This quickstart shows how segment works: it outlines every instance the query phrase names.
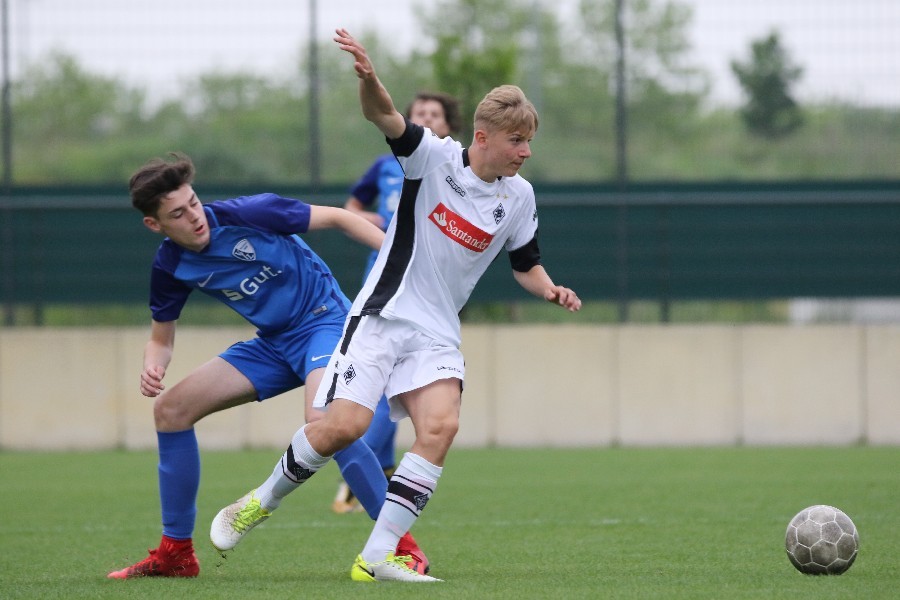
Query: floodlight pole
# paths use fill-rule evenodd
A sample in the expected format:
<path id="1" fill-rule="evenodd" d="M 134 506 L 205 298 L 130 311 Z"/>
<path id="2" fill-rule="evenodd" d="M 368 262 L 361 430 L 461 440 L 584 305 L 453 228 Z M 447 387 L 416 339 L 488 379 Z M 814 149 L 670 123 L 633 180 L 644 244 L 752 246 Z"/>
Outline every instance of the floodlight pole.
<path id="1" fill-rule="evenodd" d="M 625 68 L 626 54 L 625 34 L 623 24 L 624 0 L 615 0 L 615 36 L 617 52 L 616 59 L 616 97 L 615 108 L 616 152 L 617 163 L 616 174 L 617 187 L 621 194 L 617 214 L 617 277 L 618 321 L 623 322 L 628 321 L 628 208 L 625 202 L 625 192 L 628 182 L 627 147 L 627 136 L 626 72 Z"/>
<path id="2" fill-rule="evenodd" d="M 12 184 L 12 146 L 11 142 L 12 134 L 11 90 L 10 73 L 9 46 L 9 23 L 8 0 L 0 0 L 0 23 L 2 43 L 2 79 L 2 90 L 0 90 L 0 111 L 2 111 L 2 131 L 0 135 L 2 139 L 2 154 L 3 174 L 2 183 L 5 194 L 9 194 Z"/>
<path id="3" fill-rule="evenodd" d="M 317 0 L 310 0 L 309 8 L 310 14 L 309 39 L 309 121 L 309 154 L 310 181 L 313 189 L 317 191 L 321 183 L 320 148 L 321 143 L 320 136 L 320 101 L 318 51 L 316 34 L 317 28 Z"/>
<path id="4" fill-rule="evenodd" d="M 10 69 L 9 62 L 9 23 L 8 0 L 0 0 L 0 37 L 2 41 L 1 57 L 2 65 L 2 78 L 0 94 L 0 112 L 2 120 L 2 130 L 0 134 L 2 141 L 2 162 L 3 166 L 2 189 L 0 196 L 0 212 L 4 213 L 0 233 L 0 247 L 4 248 L 2 267 L 2 289 L 4 322 L 8 327 L 15 323 L 14 280 L 13 270 L 15 247 L 13 242 L 11 193 L 12 189 L 12 125 Z"/>
<path id="5" fill-rule="evenodd" d="M 534 0 L 531 13 L 530 28 L 531 43 L 528 56 L 529 66 L 527 74 L 529 83 L 528 96 L 540 115 L 543 108 L 543 79 L 544 75 L 543 60 L 543 43 L 541 27 L 543 14 L 541 0 Z"/>

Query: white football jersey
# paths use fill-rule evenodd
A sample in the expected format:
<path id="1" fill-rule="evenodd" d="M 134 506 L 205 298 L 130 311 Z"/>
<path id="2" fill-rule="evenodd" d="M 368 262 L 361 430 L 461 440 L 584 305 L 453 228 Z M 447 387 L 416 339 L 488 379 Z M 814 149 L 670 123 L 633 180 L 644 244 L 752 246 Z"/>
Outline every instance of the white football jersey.
<path id="1" fill-rule="evenodd" d="M 516 250 L 535 240 L 538 225 L 534 194 L 531 184 L 518 175 L 488 183 L 476 176 L 468 165 L 467 151 L 453 138 L 437 138 L 427 128 L 415 148 L 403 148 L 404 141 L 415 140 L 418 126 L 408 123 L 407 131 L 402 138 L 390 142 L 405 173 L 405 179 L 398 208 L 392 220 L 375 264 L 351 309 L 351 315 L 379 314 L 386 319 L 405 319 L 430 336 L 458 347 L 461 343 L 459 314 L 480 278 L 502 249 Z"/>

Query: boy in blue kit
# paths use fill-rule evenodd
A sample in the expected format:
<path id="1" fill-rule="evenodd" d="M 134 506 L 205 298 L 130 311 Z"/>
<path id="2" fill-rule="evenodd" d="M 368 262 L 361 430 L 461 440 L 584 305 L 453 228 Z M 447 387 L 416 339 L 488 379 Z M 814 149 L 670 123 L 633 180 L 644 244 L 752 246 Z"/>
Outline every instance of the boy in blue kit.
<path id="1" fill-rule="evenodd" d="M 158 471 L 163 525 L 161 542 L 144 560 L 108 574 L 108 578 L 123 579 L 146 576 L 191 577 L 199 575 L 199 565 L 192 544 L 201 461 L 193 425 L 208 414 L 256 400 L 261 401 L 305 384 L 307 422 L 321 418 L 322 412 L 312 408 L 312 401 L 327 364 L 340 337 L 350 304 L 327 266 L 297 234 L 335 227 L 352 239 L 377 250 L 385 234 L 364 219 L 338 207 L 315 206 L 269 193 L 201 204 L 191 185 L 195 170 L 188 156 L 173 153 L 170 160 L 153 159 L 136 172 L 129 181 L 132 205 L 142 213 L 145 227 L 166 237 L 158 249 L 151 272 L 150 303 L 152 318 L 150 339 L 145 348 L 140 384 L 141 394 L 154 399 L 154 417 L 158 438 L 159 464 Z M 176 321 L 194 288 L 223 302 L 258 328 L 257 337 L 233 345 L 169 389 L 162 383 L 173 354 Z M 373 452 L 362 441 L 335 455 L 342 473 L 373 519 L 379 515 L 387 485 Z M 427 560 L 410 537 L 400 543 L 415 569 L 425 572 Z M 257 509 L 253 515 L 256 522 L 269 516 Z M 259 509 L 250 493 L 246 505 Z"/>
<path id="2" fill-rule="evenodd" d="M 378 157 L 351 189 L 351 194 L 345 204 L 345 208 L 362 216 L 383 230 L 387 230 L 399 202 L 404 176 L 401 166 L 392 152 Z M 423 91 L 416 94 L 406 110 L 406 116 L 413 122 L 429 129 L 440 138 L 459 133 L 462 127 L 459 103 L 454 97 L 444 93 Z M 379 461 L 387 479 L 392 476 L 395 466 L 395 444 L 397 424 L 390 420 L 387 398 L 383 397 L 376 410 L 371 425 L 362 439 L 372 449 Z M 355 512 L 362 509 L 349 486 L 341 482 L 331 509 L 337 513 Z M 364 283 L 375 262 L 378 252 L 373 250 L 369 256 L 363 277 Z"/>

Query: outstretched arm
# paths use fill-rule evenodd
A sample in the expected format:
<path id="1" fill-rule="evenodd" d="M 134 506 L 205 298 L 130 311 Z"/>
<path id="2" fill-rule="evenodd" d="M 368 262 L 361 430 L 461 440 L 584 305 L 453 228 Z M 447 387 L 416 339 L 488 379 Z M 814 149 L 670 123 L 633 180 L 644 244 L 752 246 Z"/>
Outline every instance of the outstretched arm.
<path id="1" fill-rule="evenodd" d="M 352 54 L 355 59 L 354 67 L 359 79 L 359 94 L 364 117 L 377 126 L 387 138 L 394 139 L 399 138 L 405 130 L 405 118 L 397 111 L 389 94 L 380 81 L 364 47 L 343 28 L 338 28 L 334 39 L 339 45 L 340 49 Z"/>
<path id="2" fill-rule="evenodd" d="M 360 215 L 342 208 L 317 205 L 310 205 L 310 212 L 309 231 L 332 228 L 341 230 L 349 237 L 376 250 L 380 249 L 385 234 L 381 229 Z"/>
<path id="3" fill-rule="evenodd" d="M 574 291 L 566 287 L 554 284 L 542 265 L 535 265 L 528 272 L 513 271 L 516 281 L 525 289 L 536 296 L 563 307 L 572 312 L 580 310 L 582 303 Z"/>

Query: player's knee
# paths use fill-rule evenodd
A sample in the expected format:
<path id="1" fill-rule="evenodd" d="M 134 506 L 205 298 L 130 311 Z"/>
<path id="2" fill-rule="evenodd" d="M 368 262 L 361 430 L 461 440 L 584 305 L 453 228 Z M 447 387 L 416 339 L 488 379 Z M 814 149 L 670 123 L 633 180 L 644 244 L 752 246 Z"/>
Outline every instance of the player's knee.
<path id="1" fill-rule="evenodd" d="M 441 436 L 450 442 L 454 439 L 459 429 L 459 421 L 458 416 L 453 416 L 446 419 L 442 424 Z"/>
<path id="2" fill-rule="evenodd" d="M 311 408 L 306 411 L 305 417 L 306 423 L 312 423 L 320 420 L 325 416 L 325 412 L 319 409 Z"/>
<path id="3" fill-rule="evenodd" d="M 459 420 L 458 415 L 451 414 L 429 418 L 417 428 L 417 437 L 431 439 L 437 441 L 442 441 L 449 445 L 455 437 L 459 429 Z"/>
<path id="4" fill-rule="evenodd" d="M 338 418 L 336 414 L 329 411 L 322 417 L 315 421 L 315 425 L 331 442 L 335 447 L 343 448 L 351 444 L 361 437 L 365 432 L 368 426 L 369 421 L 362 418 L 354 418 L 355 415 L 344 414 L 342 418 Z"/>
<path id="5" fill-rule="evenodd" d="M 186 409 L 186 404 L 178 399 L 177 394 L 171 392 L 162 394 L 155 399 L 153 411 L 155 426 L 158 431 L 180 431 L 191 428 L 195 423 L 193 415 Z"/>
<path id="6" fill-rule="evenodd" d="M 430 418 L 415 424 L 416 438 L 411 451 L 436 464 L 442 464 L 457 432 L 459 427 L 458 417 L 447 416 L 440 418 Z"/>
<path id="7" fill-rule="evenodd" d="M 349 445 L 351 443 L 362 437 L 366 430 L 366 426 L 364 424 L 354 421 L 344 421 L 336 423 L 335 432 L 335 437 Z"/>

